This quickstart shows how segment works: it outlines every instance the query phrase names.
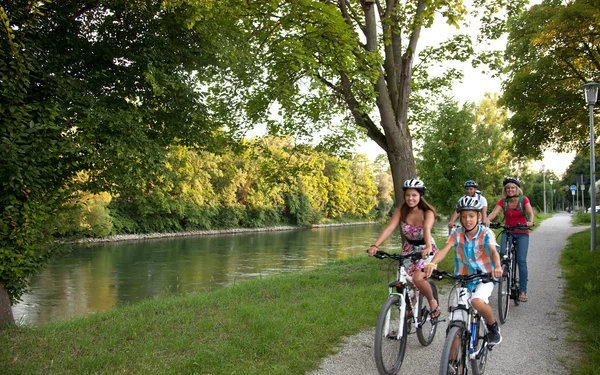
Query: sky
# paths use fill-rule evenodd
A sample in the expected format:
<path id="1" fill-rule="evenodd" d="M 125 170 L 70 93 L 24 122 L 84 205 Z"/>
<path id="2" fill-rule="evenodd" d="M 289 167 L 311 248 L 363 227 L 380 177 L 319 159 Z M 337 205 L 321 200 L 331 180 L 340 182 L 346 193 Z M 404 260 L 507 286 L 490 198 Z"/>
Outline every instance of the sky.
<path id="1" fill-rule="evenodd" d="M 493 93 L 501 93 L 501 79 L 492 77 L 481 72 L 481 69 L 474 69 L 467 63 L 465 64 L 456 64 L 464 71 L 464 77 L 462 83 L 455 84 L 453 91 L 455 98 L 462 103 L 466 101 L 479 102 L 484 96 L 486 92 Z M 551 171 L 560 177 L 566 170 L 571 163 L 575 155 L 575 152 L 567 153 L 557 153 L 550 151 L 545 151 L 542 160 L 537 160 L 533 162 L 533 169 L 542 171 L 542 165 L 545 165 L 547 171 Z M 424 31 L 419 42 L 421 48 L 427 45 L 436 44 L 447 38 L 452 33 L 457 33 L 456 29 L 442 22 L 436 22 L 431 30 Z M 370 140 L 361 144 L 355 150 L 356 152 L 365 154 L 372 160 L 378 155 L 383 153 L 383 150 L 372 141 Z M 505 43 L 504 39 L 493 47 L 501 49 Z M 475 30 L 473 26 L 472 35 L 474 40 Z M 530 4 L 542 2 L 534 0 Z"/>

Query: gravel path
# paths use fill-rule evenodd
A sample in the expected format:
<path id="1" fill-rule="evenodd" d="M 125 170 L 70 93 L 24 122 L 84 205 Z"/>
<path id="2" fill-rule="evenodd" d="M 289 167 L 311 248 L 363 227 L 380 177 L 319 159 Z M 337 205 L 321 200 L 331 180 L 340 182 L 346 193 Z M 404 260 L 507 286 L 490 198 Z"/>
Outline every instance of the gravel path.
<path id="1" fill-rule="evenodd" d="M 565 312 L 561 307 L 561 301 L 564 285 L 558 261 L 561 251 L 566 245 L 567 236 L 589 227 L 573 227 L 570 223 L 571 216 L 566 213 L 560 213 L 544 221 L 531 235 L 528 257 L 529 275 L 528 293 L 529 301 L 518 306 L 511 305 L 507 322 L 501 326 L 503 341 L 490 353 L 485 375 L 514 374 L 522 375 L 557 374 L 568 374 L 567 366 L 569 362 L 574 360 L 572 343 L 566 343 L 565 338 L 568 333 L 565 322 Z M 309 375 L 378 375 L 373 357 L 373 329 L 360 334 L 347 338 L 339 352 L 325 359 L 318 370 Z M 446 324 L 441 322 L 434 342 L 429 347 L 421 347 L 415 335 L 409 337 L 404 363 L 400 371 L 401 374 L 438 374 Z M 497 298 L 494 290 L 491 301 L 495 317 L 497 317 Z M 441 306 L 447 305 L 447 298 L 441 295 Z"/>

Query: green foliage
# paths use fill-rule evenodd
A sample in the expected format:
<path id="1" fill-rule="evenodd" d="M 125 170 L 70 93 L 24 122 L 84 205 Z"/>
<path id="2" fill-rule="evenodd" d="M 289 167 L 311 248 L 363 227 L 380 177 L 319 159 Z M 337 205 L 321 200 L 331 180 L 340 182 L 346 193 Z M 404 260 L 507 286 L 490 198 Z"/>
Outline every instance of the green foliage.
<path id="1" fill-rule="evenodd" d="M 218 108 L 233 107 L 236 111 L 232 121 L 244 124 L 264 123 L 271 135 L 294 135 L 297 139 L 320 142 L 318 148 L 342 157 L 355 140 L 368 137 L 378 144 L 388 155 L 396 187 L 395 192 L 397 201 L 403 200 L 399 183 L 415 175 L 412 136 L 418 136 L 419 127 L 409 128 L 409 124 L 420 124 L 427 114 L 425 109 L 431 102 L 424 100 L 432 93 L 444 92 L 463 74 L 455 69 L 446 69 L 448 61 L 463 61 L 474 60 L 474 64 L 497 64 L 497 54 L 487 51 L 476 58 L 471 37 L 464 35 L 454 36 L 434 47 L 426 48 L 417 56 L 419 37 L 431 27 L 436 16 L 457 27 L 465 23 L 466 15 L 471 12 L 483 21 L 479 41 L 489 38 L 497 39 L 505 30 L 505 15 L 511 16 L 519 12 L 526 1 L 521 0 L 500 4 L 496 1 L 477 0 L 469 10 L 462 2 L 431 1 L 427 2 L 402 1 L 378 2 L 376 7 L 359 1 L 329 2 L 312 0 L 294 1 L 277 0 L 269 2 L 231 2 L 242 24 L 248 44 L 243 50 L 236 50 L 239 56 L 224 74 L 231 84 L 214 86 Z M 338 208 L 344 210 L 348 202 L 329 201 L 329 215 L 338 216 Z M 429 72 L 435 64 L 445 69 L 440 76 L 430 76 Z M 341 181 L 334 189 L 345 189 Z M 272 112 L 277 111 L 279 119 L 273 119 Z"/>
<path id="2" fill-rule="evenodd" d="M 286 214 L 292 224 L 303 226 L 318 223 L 321 217 L 321 214 L 311 208 L 309 198 L 307 195 L 301 192 L 290 192 L 285 195 L 285 200 L 287 209 Z"/>
<path id="3" fill-rule="evenodd" d="M 205 151 L 197 152 L 184 147 L 172 147 L 165 167 L 170 171 L 154 183 L 146 182 L 145 189 L 118 196 L 109 204 L 115 233 L 177 232 L 187 230 L 274 226 L 284 224 L 307 225 L 318 223 L 323 219 L 346 219 L 363 220 L 373 218 L 378 201 L 373 169 L 370 162 L 363 156 L 356 156 L 350 159 L 340 159 L 309 147 L 294 147 L 287 139 L 265 138 L 245 142 L 242 149 L 235 153 L 220 155 Z"/>
<path id="4" fill-rule="evenodd" d="M 506 117 L 506 112 L 497 106 L 497 96 L 487 95 L 477 106 L 468 102 L 461 107 L 454 99 L 447 98 L 439 105 L 437 113 L 432 113 L 422 130 L 423 138 L 423 147 L 417 162 L 418 173 L 428 187 L 428 199 L 441 213 L 453 212 L 457 199 L 464 194 L 464 182 L 471 179 L 477 182 L 491 209 L 502 193 L 502 180 L 508 175 L 518 175 L 521 179 L 527 172 L 523 159 L 515 158 L 508 150 L 511 140 L 502 129 L 502 124 Z"/>
<path id="5" fill-rule="evenodd" d="M 40 1 L 36 2 L 11 1 L 0 7 L 0 185 L 0 254 L 1 262 L 0 279 L 6 281 L 13 301 L 19 297 L 28 278 L 40 270 L 55 250 L 48 244 L 60 231 L 53 222 L 59 212 L 72 197 L 77 174 L 88 170 L 85 190 L 123 192 L 146 189 L 166 173 L 164 160 L 170 146 L 177 144 L 219 148 L 224 136 L 219 123 L 210 120 L 203 95 L 198 89 L 204 80 L 211 81 L 209 66 L 217 62 L 216 34 L 225 35 L 234 29 L 230 22 L 222 30 L 218 10 L 199 15 L 209 2 L 183 3 L 98 2 L 86 3 Z M 104 208 L 96 204 L 84 217 L 91 235 L 103 234 L 111 229 Z M 166 228 L 178 225 L 172 220 L 159 226 Z"/>
<path id="6" fill-rule="evenodd" d="M 507 121 L 507 125 L 514 135 L 514 150 L 522 155 L 537 156 L 548 146 L 555 146 L 560 150 L 582 149 L 589 146 L 589 121 L 582 92 L 578 87 L 590 80 L 598 81 L 598 63 L 600 59 L 600 8 L 596 0 L 579 0 L 566 3 L 548 0 L 539 5 L 533 6 L 523 14 L 513 18 L 510 27 L 510 33 L 505 55 L 508 77 L 504 84 L 503 103 L 514 115 Z"/>

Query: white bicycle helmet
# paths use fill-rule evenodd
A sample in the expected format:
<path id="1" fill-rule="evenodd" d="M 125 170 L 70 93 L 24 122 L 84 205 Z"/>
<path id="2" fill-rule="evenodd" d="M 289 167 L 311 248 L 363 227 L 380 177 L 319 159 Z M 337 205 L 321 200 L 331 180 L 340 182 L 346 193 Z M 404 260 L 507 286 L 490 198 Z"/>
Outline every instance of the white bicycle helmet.
<path id="1" fill-rule="evenodd" d="M 426 188 L 422 180 L 416 179 L 409 179 L 404 182 L 403 187 L 404 192 L 408 189 L 414 189 L 420 192 L 421 196 L 425 194 Z"/>
<path id="2" fill-rule="evenodd" d="M 481 203 L 475 198 L 468 196 L 462 196 L 464 197 L 460 198 L 458 202 L 456 207 L 456 211 L 459 212 L 469 210 L 480 212 L 482 208 Z"/>

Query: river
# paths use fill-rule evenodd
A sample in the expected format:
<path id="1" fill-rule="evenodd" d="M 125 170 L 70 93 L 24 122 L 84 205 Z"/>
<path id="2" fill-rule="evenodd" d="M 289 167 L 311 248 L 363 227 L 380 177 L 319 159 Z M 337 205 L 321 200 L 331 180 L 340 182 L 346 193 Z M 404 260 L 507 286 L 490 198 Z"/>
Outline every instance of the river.
<path id="1" fill-rule="evenodd" d="M 250 278 L 314 268 L 330 260 L 341 259 L 364 253 L 381 231 L 382 225 L 361 225 L 329 227 L 270 232 L 248 232 L 237 234 L 193 236 L 106 243 L 76 246 L 72 251 L 53 261 L 39 274 L 31 279 L 31 292 L 24 295 L 21 302 L 13 307 L 13 314 L 18 324 L 33 324 L 57 321 L 85 315 L 152 298 L 203 292 L 244 281 Z M 396 240 L 387 240 L 385 250 L 399 249 L 400 242 L 397 235 Z M 438 233 L 443 233 L 443 228 L 438 228 Z"/>

